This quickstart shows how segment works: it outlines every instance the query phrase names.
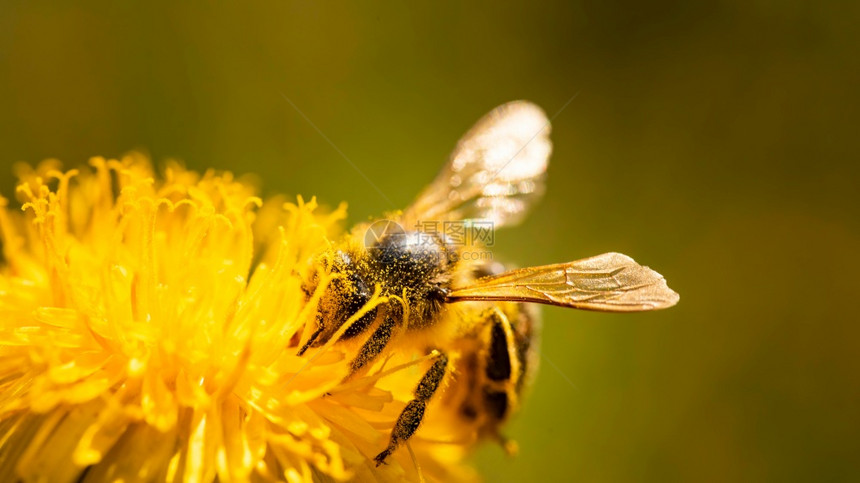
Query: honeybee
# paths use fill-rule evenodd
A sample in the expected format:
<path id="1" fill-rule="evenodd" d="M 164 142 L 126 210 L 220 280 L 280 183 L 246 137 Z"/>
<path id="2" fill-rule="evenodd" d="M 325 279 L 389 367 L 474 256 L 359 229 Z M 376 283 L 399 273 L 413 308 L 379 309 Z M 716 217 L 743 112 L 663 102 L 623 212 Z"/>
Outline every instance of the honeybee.
<path id="1" fill-rule="evenodd" d="M 501 439 L 500 428 L 519 405 L 519 398 L 535 366 L 539 321 L 533 303 L 609 312 L 633 312 L 671 307 L 680 299 L 660 274 L 619 253 L 609 253 L 567 263 L 510 270 L 484 257 L 467 257 L 481 242 L 461 243 L 457 234 L 424 227 L 460 224 L 465 231 L 489 223 L 493 229 L 518 223 L 543 192 L 545 175 L 551 149 L 549 121 L 540 108 L 522 100 L 501 105 L 482 118 L 458 143 L 446 166 L 410 207 L 393 217 L 357 227 L 349 238 L 320 257 L 328 270 L 336 275 L 319 300 L 315 326 L 297 343 L 299 356 L 339 335 L 341 341 L 361 337 L 365 340 L 350 365 L 351 375 L 364 371 L 390 346 L 393 339 L 431 334 L 426 351 L 438 355 L 419 381 L 410 400 L 394 424 L 387 447 L 375 457 L 377 467 L 417 431 L 429 402 L 445 378 L 455 372 L 444 395 L 445 407 L 454 408 L 463 424 L 473 428 L 478 437 Z M 388 301 L 356 317 L 371 299 L 377 289 Z M 459 354 L 455 361 L 448 357 L 451 352 Z"/>

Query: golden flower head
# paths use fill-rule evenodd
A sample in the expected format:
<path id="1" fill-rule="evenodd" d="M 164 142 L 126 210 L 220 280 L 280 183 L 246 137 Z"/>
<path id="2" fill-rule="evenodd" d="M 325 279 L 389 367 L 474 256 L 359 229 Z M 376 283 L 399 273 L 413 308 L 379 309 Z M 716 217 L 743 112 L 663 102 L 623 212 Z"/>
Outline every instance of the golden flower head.
<path id="1" fill-rule="evenodd" d="M 443 480 L 472 478 L 472 473 L 460 464 L 466 449 L 440 410 L 437 420 L 426 421 L 421 434 L 377 469 L 372 458 L 385 446 L 394 421 L 409 399 L 426 360 L 409 353 L 393 353 L 368 374 L 345 381 L 353 346 L 332 343 L 299 357 L 294 348 L 311 326 L 322 291 L 331 277 L 313 257 L 328 248 L 345 214 L 345 206 L 323 214 L 314 200 L 286 204 L 281 197 L 262 202 L 252 185 L 227 173 L 207 172 L 201 175 L 173 163 L 157 178 L 143 156 L 133 154 L 121 160 L 91 159 L 90 167 L 62 172 L 55 161 L 19 170 L 18 207 L 0 197 L 3 263 L 0 278 L 0 481 L 182 481 Z M 305 281 L 315 277 L 323 282 L 308 290 Z M 363 310 L 385 301 L 377 294 Z"/>

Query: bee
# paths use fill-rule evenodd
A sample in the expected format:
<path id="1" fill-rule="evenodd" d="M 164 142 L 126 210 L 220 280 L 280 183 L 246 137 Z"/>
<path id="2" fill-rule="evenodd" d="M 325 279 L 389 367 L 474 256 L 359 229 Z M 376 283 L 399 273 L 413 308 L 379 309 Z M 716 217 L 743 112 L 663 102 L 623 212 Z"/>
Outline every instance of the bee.
<path id="1" fill-rule="evenodd" d="M 468 231 L 487 223 L 494 229 L 517 224 L 542 194 L 551 147 L 549 121 L 541 109 L 529 102 L 517 101 L 501 105 L 482 118 L 458 143 L 446 166 L 410 207 L 395 216 L 366 225 L 359 225 L 344 242 L 321 256 L 326 269 L 336 275 L 324 291 L 317 308 L 316 323 L 297 344 L 299 356 L 341 334 L 339 341 L 362 337 L 364 341 L 350 365 L 350 376 L 364 371 L 389 348 L 398 347 L 392 340 L 420 339 L 433 341 L 423 349 L 437 356 L 417 384 L 410 400 L 395 422 L 387 445 L 375 458 L 377 467 L 417 431 L 430 401 L 445 378 L 449 377 L 444 407 L 453 408 L 463 425 L 473 428 L 478 437 L 502 440 L 500 429 L 519 405 L 520 396 L 535 368 L 539 322 L 533 303 L 609 312 L 633 312 L 671 307 L 680 299 L 660 274 L 619 253 L 608 253 L 567 263 L 508 270 L 499 263 L 470 255 L 480 243 L 463 244 L 456 235 L 442 230 L 426 230 L 427 226 L 459 226 Z M 356 317 L 371 299 L 377 289 L 388 301 Z"/>

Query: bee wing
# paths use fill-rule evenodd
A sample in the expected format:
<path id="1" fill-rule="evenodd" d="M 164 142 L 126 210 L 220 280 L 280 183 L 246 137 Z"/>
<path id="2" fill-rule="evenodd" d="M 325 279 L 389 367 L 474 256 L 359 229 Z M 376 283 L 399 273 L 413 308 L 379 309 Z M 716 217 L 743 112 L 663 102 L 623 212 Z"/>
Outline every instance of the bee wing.
<path id="1" fill-rule="evenodd" d="M 679 295 L 668 287 L 663 276 L 647 267 L 642 266 L 626 255 L 615 253 L 608 253 L 563 264 L 519 269 L 480 279 L 472 285 L 452 291 L 447 298 L 449 302 L 472 300 L 487 301 L 498 300 L 532 302 L 591 310 L 611 312 L 632 312 L 666 308 L 675 305 L 679 299 Z"/>
<path id="2" fill-rule="evenodd" d="M 551 150 L 551 143 L 549 139 L 550 123 L 543 111 L 533 104 L 523 101 L 514 101 L 498 107 L 485 116 L 459 141 L 446 166 L 432 183 L 404 213 L 405 224 L 410 225 L 418 221 L 479 219 L 492 221 L 495 227 L 515 224 L 523 218 L 528 209 L 543 192 L 543 181 Z"/>

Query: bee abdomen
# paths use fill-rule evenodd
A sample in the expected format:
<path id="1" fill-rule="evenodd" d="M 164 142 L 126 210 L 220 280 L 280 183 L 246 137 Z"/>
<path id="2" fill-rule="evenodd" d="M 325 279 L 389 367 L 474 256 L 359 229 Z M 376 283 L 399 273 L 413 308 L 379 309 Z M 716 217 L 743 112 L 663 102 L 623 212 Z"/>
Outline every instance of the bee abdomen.
<path id="1" fill-rule="evenodd" d="M 484 401 L 485 407 L 491 416 L 497 420 L 503 420 L 507 415 L 510 403 L 508 393 L 505 391 L 496 391 L 489 388 L 484 388 Z"/>
<path id="2" fill-rule="evenodd" d="M 481 348 L 461 360 L 462 380 L 468 395 L 458 404 L 458 412 L 463 421 L 477 425 L 478 433 L 483 437 L 499 438 L 501 427 L 518 408 L 524 384 L 533 370 L 534 350 L 537 342 L 534 338 L 538 322 L 536 313 L 522 304 L 510 304 L 493 307 L 481 315 L 484 325 L 475 340 Z"/>

